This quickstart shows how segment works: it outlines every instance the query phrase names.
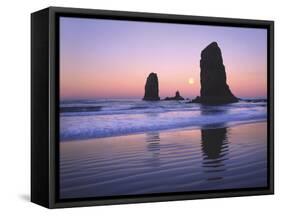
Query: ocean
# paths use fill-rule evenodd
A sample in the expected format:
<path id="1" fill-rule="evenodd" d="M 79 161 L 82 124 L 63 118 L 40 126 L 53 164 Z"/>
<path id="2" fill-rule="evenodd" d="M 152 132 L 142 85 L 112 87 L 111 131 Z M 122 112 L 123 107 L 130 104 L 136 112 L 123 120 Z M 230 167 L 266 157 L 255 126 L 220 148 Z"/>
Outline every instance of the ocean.
<path id="1" fill-rule="evenodd" d="M 124 135 L 147 132 L 183 128 L 196 128 L 215 127 L 222 124 L 226 126 L 237 124 L 261 121 L 267 119 L 267 105 L 266 101 L 258 99 L 250 101 L 252 102 L 243 101 L 236 103 L 221 106 L 209 106 L 181 101 L 164 101 L 150 102 L 139 100 L 95 100 L 73 101 L 65 101 L 60 104 L 60 140 L 74 140 Z"/>

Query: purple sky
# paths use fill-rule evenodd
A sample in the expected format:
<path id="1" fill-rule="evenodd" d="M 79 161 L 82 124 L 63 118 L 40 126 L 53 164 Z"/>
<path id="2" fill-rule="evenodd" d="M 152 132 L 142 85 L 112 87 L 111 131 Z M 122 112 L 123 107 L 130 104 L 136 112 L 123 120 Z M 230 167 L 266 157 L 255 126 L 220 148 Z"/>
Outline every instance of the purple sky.
<path id="1" fill-rule="evenodd" d="M 61 99 L 104 98 L 142 98 L 144 93 L 144 86 L 146 78 L 150 72 L 158 73 L 160 93 L 160 97 L 172 96 L 177 89 L 185 97 L 193 97 L 200 94 L 200 53 L 211 42 L 216 41 L 221 49 L 226 70 L 228 83 L 233 93 L 238 97 L 266 97 L 267 57 L 267 33 L 265 29 L 208 26 L 141 22 L 78 18 L 60 18 L 60 89 Z M 194 84 L 187 83 L 189 79 L 194 79 Z"/>

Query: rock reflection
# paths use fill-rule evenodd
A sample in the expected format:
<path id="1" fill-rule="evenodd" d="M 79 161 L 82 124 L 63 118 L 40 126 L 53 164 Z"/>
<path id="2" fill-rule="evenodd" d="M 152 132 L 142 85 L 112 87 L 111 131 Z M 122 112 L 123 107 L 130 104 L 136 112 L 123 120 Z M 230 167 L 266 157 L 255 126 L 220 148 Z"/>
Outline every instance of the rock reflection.
<path id="1" fill-rule="evenodd" d="M 151 154 L 151 158 L 149 159 L 149 163 L 154 166 L 158 166 L 159 165 L 160 153 L 160 137 L 158 132 L 148 132 L 150 133 L 146 133 L 146 137 L 147 149 Z"/>
<path id="2" fill-rule="evenodd" d="M 201 129 L 201 139 L 203 159 L 202 166 L 208 177 L 206 178 L 209 180 L 220 180 L 224 178 L 224 171 L 226 170 L 225 165 L 226 159 L 227 161 L 228 147 L 228 139 L 227 135 L 228 129 L 225 127 L 217 128 L 219 127 L 215 128 Z"/>

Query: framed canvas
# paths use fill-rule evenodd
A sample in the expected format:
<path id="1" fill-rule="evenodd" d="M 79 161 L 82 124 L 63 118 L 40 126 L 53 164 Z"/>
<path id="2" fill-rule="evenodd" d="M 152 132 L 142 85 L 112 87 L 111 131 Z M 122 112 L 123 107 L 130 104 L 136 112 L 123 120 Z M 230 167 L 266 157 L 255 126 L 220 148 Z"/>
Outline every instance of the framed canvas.
<path id="1" fill-rule="evenodd" d="M 31 201 L 50 208 L 194 199 L 273 194 L 274 169 L 273 146 L 273 115 L 274 21 L 221 18 L 98 10 L 51 7 L 34 13 L 31 17 L 31 79 L 32 115 L 31 166 Z"/>

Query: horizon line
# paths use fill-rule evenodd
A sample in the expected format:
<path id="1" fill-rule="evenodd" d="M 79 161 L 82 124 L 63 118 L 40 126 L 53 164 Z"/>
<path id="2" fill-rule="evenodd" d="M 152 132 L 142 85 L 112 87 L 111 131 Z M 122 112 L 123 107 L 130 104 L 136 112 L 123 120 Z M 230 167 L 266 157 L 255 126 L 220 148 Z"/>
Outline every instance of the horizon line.
<path id="1" fill-rule="evenodd" d="M 63 101 L 73 101 L 90 100 L 143 100 L 143 97 L 139 97 L 135 98 L 130 97 L 128 98 L 62 98 L 64 99 L 60 98 L 59 97 L 60 102 Z M 257 96 L 253 97 L 236 97 L 239 99 L 266 99 L 269 97 L 265 96 Z M 184 101 L 185 100 L 195 99 L 197 96 L 193 97 L 184 97 Z M 167 97 L 162 97 L 164 99 L 161 99 L 161 96 L 160 99 L 161 100 L 163 100 Z"/>

